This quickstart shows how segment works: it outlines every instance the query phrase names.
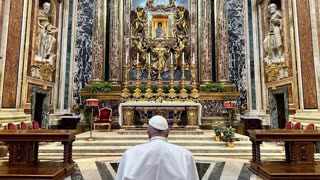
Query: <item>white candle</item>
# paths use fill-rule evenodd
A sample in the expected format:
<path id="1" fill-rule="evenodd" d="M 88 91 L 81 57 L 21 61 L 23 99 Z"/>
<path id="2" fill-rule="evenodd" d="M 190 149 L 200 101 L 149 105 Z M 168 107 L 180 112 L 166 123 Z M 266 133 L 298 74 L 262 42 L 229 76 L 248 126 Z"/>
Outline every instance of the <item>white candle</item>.
<path id="1" fill-rule="evenodd" d="M 173 53 L 171 51 L 171 64 L 173 64 Z"/>
<path id="2" fill-rule="evenodd" d="M 195 64 L 195 56 L 193 52 L 193 59 L 192 63 Z"/>
<path id="3" fill-rule="evenodd" d="M 139 53 L 137 53 L 137 66 L 139 63 Z"/>
<path id="4" fill-rule="evenodd" d="M 182 54 L 182 62 L 184 65 L 184 51 Z"/>
<path id="5" fill-rule="evenodd" d="M 151 56 L 149 51 L 148 58 L 148 62 L 150 66 L 151 63 Z"/>
<path id="6" fill-rule="evenodd" d="M 128 63 L 128 53 L 126 53 L 126 61 L 125 61 L 127 65 Z"/>

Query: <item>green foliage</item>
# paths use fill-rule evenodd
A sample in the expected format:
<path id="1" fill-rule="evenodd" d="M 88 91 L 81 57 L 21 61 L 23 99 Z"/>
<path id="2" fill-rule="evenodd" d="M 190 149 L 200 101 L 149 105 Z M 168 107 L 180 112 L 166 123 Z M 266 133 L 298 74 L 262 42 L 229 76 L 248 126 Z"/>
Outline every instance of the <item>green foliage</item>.
<path id="1" fill-rule="evenodd" d="M 165 93 L 169 93 L 170 87 L 168 86 L 163 86 L 163 89 Z"/>
<path id="2" fill-rule="evenodd" d="M 222 84 L 218 83 L 210 83 L 206 85 L 207 86 L 202 87 L 202 90 L 206 92 L 224 92 L 224 86 Z"/>
<path id="3" fill-rule="evenodd" d="M 108 82 L 95 82 L 88 84 L 85 88 L 85 90 L 93 92 L 110 92 L 111 90 L 111 84 Z"/>
<path id="4" fill-rule="evenodd" d="M 224 101 L 234 101 L 234 99 L 230 96 L 225 96 L 224 99 Z"/>
<path id="5" fill-rule="evenodd" d="M 175 92 L 177 92 L 175 93 L 180 92 L 181 88 L 181 86 L 174 86 Z"/>
<path id="6" fill-rule="evenodd" d="M 221 134 L 224 130 L 226 127 L 222 122 L 219 122 L 213 125 L 212 126 L 212 127 L 214 131 L 216 136 L 221 136 Z"/>
<path id="7" fill-rule="evenodd" d="M 185 88 L 187 91 L 187 93 L 191 93 L 192 87 L 190 86 L 185 86 Z"/>
<path id="8" fill-rule="evenodd" d="M 129 87 L 129 89 L 130 93 L 134 93 L 135 89 L 137 88 L 136 85 L 133 85 Z M 140 85 L 140 89 L 142 93 L 145 93 L 148 88 L 146 87 L 148 86 L 143 86 L 145 85 L 141 86 Z"/>
<path id="9" fill-rule="evenodd" d="M 228 142 L 233 142 L 235 139 L 235 134 L 234 136 L 235 130 L 236 129 L 231 126 L 228 126 L 230 127 L 226 127 L 223 131 L 223 135 L 224 137 L 223 139 Z"/>

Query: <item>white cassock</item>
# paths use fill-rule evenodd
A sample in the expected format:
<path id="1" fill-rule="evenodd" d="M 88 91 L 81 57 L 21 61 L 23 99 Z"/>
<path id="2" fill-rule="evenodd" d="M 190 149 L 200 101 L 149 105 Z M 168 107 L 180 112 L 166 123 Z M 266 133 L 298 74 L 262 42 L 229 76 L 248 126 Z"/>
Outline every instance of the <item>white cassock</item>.
<path id="1" fill-rule="evenodd" d="M 186 149 L 176 145 L 168 143 L 166 139 L 162 137 L 157 136 L 150 139 L 151 140 L 147 143 L 139 145 L 127 150 L 124 154 L 120 162 L 117 173 L 116 180 L 197 180 L 199 179 L 197 170 L 196 165 L 191 152 Z"/>

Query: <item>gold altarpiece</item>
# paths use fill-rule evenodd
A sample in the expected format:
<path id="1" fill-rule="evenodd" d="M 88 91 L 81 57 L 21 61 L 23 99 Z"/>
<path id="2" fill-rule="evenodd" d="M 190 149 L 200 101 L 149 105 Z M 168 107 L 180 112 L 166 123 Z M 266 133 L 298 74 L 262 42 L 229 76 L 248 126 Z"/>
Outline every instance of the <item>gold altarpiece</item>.
<path id="1" fill-rule="evenodd" d="M 109 82 L 113 83 L 112 92 L 108 93 L 94 93 L 90 96 L 103 100 L 115 100 L 121 103 L 130 103 L 132 102 L 143 103 L 147 102 L 152 103 L 200 103 L 205 100 L 216 100 L 223 101 L 225 96 L 230 96 L 234 98 L 239 95 L 232 86 L 228 92 L 211 94 L 200 92 L 200 86 L 212 81 L 212 70 L 211 51 L 212 47 L 211 38 L 211 16 L 211 3 L 207 1 L 187 0 L 189 1 L 171 0 L 144 0 L 138 1 L 127 0 L 112 2 L 111 14 L 113 14 L 111 21 L 110 30 L 109 69 Z M 94 21 L 94 38 L 93 57 L 93 64 L 98 65 L 103 65 L 101 53 L 97 52 L 101 46 L 101 41 L 103 34 L 102 17 L 95 14 Z M 192 122 L 198 122 L 199 113 L 201 118 L 202 112 L 198 112 L 199 108 L 186 108 L 188 125 Z M 124 125 L 131 124 L 124 119 L 132 119 L 136 110 L 131 107 L 124 106 L 123 113 L 124 121 Z M 103 81 L 103 68 L 93 67 L 92 76 L 95 81 Z M 103 11 L 104 4 L 99 1 L 95 1 L 95 11 Z M 222 72 L 229 69 L 223 69 L 228 63 L 228 61 L 220 61 L 219 64 L 227 64 L 223 66 L 219 65 L 217 71 Z M 143 108 L 140 112 L 140 118 L 142 122 L 145 116 Z M 228 82 L 228 74 L 222 74 L 224 82 Z M 83 92 L 82 95 L 87 95 L 91 93 Z M 224 28 L 221 32 L 217 32 L 217 36 L 225 30 Z M 225 19 L 224 14 L 220 18 Z M 220 120 L 226 118 L 214 118 Z M 206 117 L 206 121 L 210 117 Z"/>

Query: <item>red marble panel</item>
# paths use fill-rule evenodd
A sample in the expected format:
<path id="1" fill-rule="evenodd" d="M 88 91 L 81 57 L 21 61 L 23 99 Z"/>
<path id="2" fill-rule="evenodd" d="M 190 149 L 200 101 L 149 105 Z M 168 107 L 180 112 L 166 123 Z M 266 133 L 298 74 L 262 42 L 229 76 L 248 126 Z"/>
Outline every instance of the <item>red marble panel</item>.
<path id="1" fill-rule="evenodd" d="M 309 0 L 298 0 L 297 3 L 297 12 L 299 31 L 300 54 L 301 62 L 301 66 L 302 82 L 301 86 L 303 87 L 303 95 L 304 105 L 305 109 L 315 109 L 318 107 L 317 103 L 316 84 L 314 64 L 313 50 L 311 24 L 310 11 Z"/>
<path id="2" fill-rule="evenodd" d="M 320 1 L 320 0 L 319 0 L 317 1 L 316 2 L 316 8 L 315 6 L 316 12 L 317 26 L 318 37 L 318 41 L 319 47 L 318 45 L 319 51 L 320 53 L 320 16 L 319 12 L 320 4 L 319 5 Z"/>
<path id="3" fill-rule="evenodd" d="M 5 0 L 1 0 L 0 5 L 1 3 L 0 16 L 0 35 L 2 35 L 3 22 L 4 14 Z M 2 43 L 3 42 L 0 42 L 0 48 Z"/>
<path id="4" fill-rule="evenodd" d="M 11 1 L 9 18 L 9 24 L 8 39 L 6 53 L 6 59 L 5 66 L 3 95 L 2 104 L 2 108 L 15 108 L 16 106 L 17 87 L 18 73 L 19 64 L 20 48 L 21 37 L 22 25 L 23 11 L 23 7 L 24 1 L 16 0 Z"/>

